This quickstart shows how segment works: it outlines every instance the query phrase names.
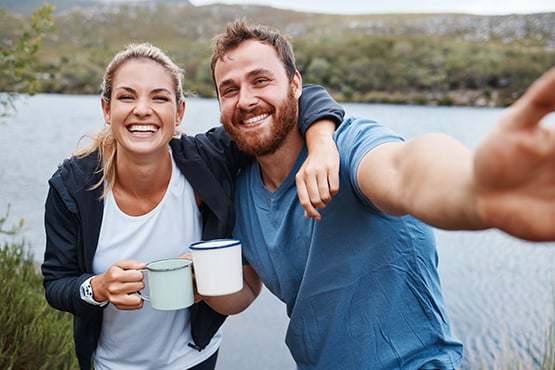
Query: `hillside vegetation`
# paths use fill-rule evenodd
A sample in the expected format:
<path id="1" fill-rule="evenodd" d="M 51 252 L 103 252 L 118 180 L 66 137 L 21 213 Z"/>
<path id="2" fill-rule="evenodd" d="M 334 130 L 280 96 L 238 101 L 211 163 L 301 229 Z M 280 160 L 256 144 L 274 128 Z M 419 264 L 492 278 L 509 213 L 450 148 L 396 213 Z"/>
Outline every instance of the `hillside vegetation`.
<path id="1" fill-rule="evenodd" d="M 185 87 L 200 96 L 213 97 L 214 93 L 209 65 L 211 38 L 225 29 L 225 24 L 237 18 L 243 18 L 277 27 L 292 36 L 298 67 L 306 83 L 324 84 L 338 100 L 347 101 L 458 105 L 508 105 L 521 95 L 530 83 L 555 63 L 555 13 L 500 16 L 484 16 L 457 14 L 334 15 L 297 12 L 259 6 L 210 5 L 196 7 L 187 2 L 173 4 L 160 0 L 155 3 L 135 3 L 123 5 L 108 5 L 92 8 L 83 6 L 94 2 L 75 1 L 83 7 L 64 8 L 55 13 L 55 28 L 43 41 L 39 65 L 27 73 L 41 80 L 39 92 L 92 94 L 97 93 L 104 69 L 114 53 L 130 42 L 149 41 L 165 50 L 186 69 Z M 17 38 L 21 26 L 28 21 L 27 15 L 0 8 L 0 33 L 2 42 L 7 43 Z M 0 80 L 0 91 L 10 91 L 10 87 Z"/>

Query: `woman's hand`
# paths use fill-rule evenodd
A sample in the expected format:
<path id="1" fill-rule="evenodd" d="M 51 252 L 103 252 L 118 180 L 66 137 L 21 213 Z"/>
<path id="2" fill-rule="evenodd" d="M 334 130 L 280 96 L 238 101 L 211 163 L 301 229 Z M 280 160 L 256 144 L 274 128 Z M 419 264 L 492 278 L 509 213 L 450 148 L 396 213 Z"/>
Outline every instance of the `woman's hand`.
<path id="1" fill-rule="evenodd" d="M 108 301 L 121 310 L 134 310 L 142 308 L 143 304 L 143 300 L 136 293 L 144 288 L 144 278 L 142 270 L 146 267 L 146 263 L 132 260 L 121 260 L 112 265 L 107 271 L 92 278 L 90 282 L 93 290 L 93 298 L 99 302 Z"/>
<path id="2" fill-rule="evenodd" d="M 193 287 L 194 299 L 194 303 L 197 303 L 204 299 L 203 298 L 198 292 L 197 287 L 195 274 L 194 269 L 194 265 L 192 265 L 192 273 Z M 179 256 L 179 258 L 192 260 L 192 254 L 193 253 L 189 252 Z"/>
<path id="3" fill-rule="evenodd" d="M 335 128 L 335 124 L 330 121 L 321 121 L 312 125 L 306 132 L 306 141 L 308 150 L 308 154 L 307 158 L 296 175 L 296 183 L 299 200 L 305 211 L 305 217 L 320 220 L 321 216 L 317 209 L 326 207 L 325 206 L 339 190 L 339 154 L 333 136 Z"/>

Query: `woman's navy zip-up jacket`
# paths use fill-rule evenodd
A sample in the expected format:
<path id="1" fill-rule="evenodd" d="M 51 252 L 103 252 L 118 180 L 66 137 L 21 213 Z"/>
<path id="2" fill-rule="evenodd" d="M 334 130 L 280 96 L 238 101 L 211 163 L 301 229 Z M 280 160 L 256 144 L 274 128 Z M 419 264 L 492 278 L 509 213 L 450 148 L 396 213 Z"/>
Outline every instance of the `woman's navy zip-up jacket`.
<path id="1" fill-rule="evenodd" d="M 88 304 L 80 298 L 80 285 L 88 278 L 93 276 L 92 265 L 98 242 L 103 212 L 102 187 L 90 190 L 101 178 L 97 152 L 86 157 L 65 159 L 48 182 L 50 186 L 45 206 L 46 248 L 42 268 L 46 298 L 50 305 L 59 310 L 71 312 L 74 316 L 74 341 L 80 369 L 89 370 L 92 365 L 92 355 L 97 345 L 101 329 L 103 308 Z M 203 202 L 200 207 L 203 221 L 202 239 L 209 239 L 230 237 L 234 224 L 233 194 L 235 176 L 238 170 L 251 162 L 253 158 L 241 153 L 221 126 L 194 137 L 183 135 L 170 141 L 170 145 L 175 163 Z M 338 124 L 343 120 L 344 111 L 327 93 L 321 86 L 305 85 L 300 101 L 299 112 L 299 128 L 304 133 L 311 123 L 323 118 L 330 119 Z M 192 347 L 202 351 L 227 317 L 216 312 L 202 301 L 190 307 L 191 317 Z"/>

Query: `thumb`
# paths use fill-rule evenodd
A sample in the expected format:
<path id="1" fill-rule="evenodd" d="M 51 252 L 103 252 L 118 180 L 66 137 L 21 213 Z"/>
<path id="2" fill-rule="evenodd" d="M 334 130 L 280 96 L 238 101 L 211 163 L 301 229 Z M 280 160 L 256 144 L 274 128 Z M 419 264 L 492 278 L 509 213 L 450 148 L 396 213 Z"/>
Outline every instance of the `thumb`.
<path id="1" fill-rule="evenodd" d="M 549 70 L 545 73 L 530 86 L 523 96 L 514 103 L 508 110 L 514 117 L 513 124 L 523 127 L 537 125 L 542 118 L 555 110 L 555 67 Z"/>

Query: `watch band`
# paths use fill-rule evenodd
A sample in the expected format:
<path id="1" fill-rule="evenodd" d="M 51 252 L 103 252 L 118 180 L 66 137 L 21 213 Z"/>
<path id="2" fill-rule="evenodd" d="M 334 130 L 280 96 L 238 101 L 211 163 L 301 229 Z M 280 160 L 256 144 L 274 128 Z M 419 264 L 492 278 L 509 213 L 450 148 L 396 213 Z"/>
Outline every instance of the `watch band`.
<path id="1" fill-rule="evenodd" d="M 81 299 L 90 304 L 98 306 L 104 306 L 108 304 L 108 301 L 99 302 L 94 299 L 92 286 L 91 286 L 90 282 L 92 278 L 93 277 L 90 277 L 81 284 L 80 289 L 80 295 Z"/>

